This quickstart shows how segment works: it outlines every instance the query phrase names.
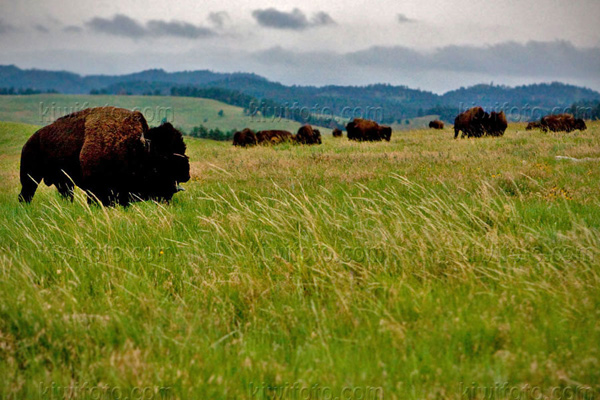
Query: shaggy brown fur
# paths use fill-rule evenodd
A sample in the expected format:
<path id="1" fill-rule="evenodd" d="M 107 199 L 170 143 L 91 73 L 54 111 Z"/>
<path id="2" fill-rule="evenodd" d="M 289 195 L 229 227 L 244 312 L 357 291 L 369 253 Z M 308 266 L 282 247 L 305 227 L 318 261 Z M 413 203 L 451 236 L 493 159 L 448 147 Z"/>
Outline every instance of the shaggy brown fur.
<path id="1" fill-rule="evenodd" d="M 258 142 L 256 134 L 248 128 L 247 128 L 242 131 L 235 132 L 233 139 L 233 145 L 236 146 L 247 147 L 257 145 Z"/>
<path id="2" fill-rule="evenodd" d="M 485 121 L 488 117 L 488 114 L 480 107 L 474 107 L 458 115 L 455 119 L 454 126 L 455 134 L 454 139 L 458 138 L 458 133 L 462 131 L 461 138 L 465 135 L 468 137 L 482 137 L 485 133 Z"/>
<path id="3" fill-rule="evenodd" d="M 42 180 L 49 186 L 54 184 L 63 196 L 72 198 L 75 184 L 86 191 L 90 199 L 96 199 L 106 205 L 111 205 L 117 202 L 126 206 L 131 200 L 153 198 L 169 200 L 176 191 L 177 183 L 189 180 L 189 163 L 185 154 L 185 145 L 180 134 L 169 123 L 155 129 L 153 137 L 161 139 L 153 146 L 144 134 L 150 133 L 146 121 L 141 113 L 113 107 L 101 107 L 81 111 L 63 117 L 34 133 L 22 149 L 20 174 L 22 187 L 18 200 L 26 202 L 31 201 L 39 184 Z M 154 178 L 160 175 L 164 178 L 158 185 Z M 171 130 L 177 132 L 178 136 L 173 137 Z M 170 142 L 171 147 L 163 145 Z"/>
<path id="4" fill-rule="evenodd" d="M 581 119 L 575 119 L 572 115 L 568 114 L 561 114 L 557 115 L 549 115 L 542 118 L 540 122 L 541 128 L 544 132 L 550 131 L 555 132 L 571 132 L 575 130 L 582 130 L 582 131 L 587 129 L 585 122 Z"/>
<path id="5" fill-rule="evenodd" d="M 256 136 L 257 138 L 258 144 L 271 145 L 277 144 L 285 142 L 292 141 L 294 136 L 289 131 L 279 130 L 266 130 L 257 132 Z"/>
<path id="6" fill-rule="evenodd" d="M 391 126 L 382 126 L 373 121 L 357 118 L 346 125 L 347 136 L 349 140 L 362 141 L 381 141 L 383 140 L 390 141 L 392 132 Z"/>
<path id="7" fill-rule="evenodd" d="M 305 125 L 298 129 L 297 133 L 294 137 L 294 141 L 299 144 L 306 144 L 310 145 L 317 144 L 322 144 L 321 135 L 320 131 L 318 129 L 314 129 L 309 125 Z"/>
<path id="8" fill-rule="evenodd" d="M 340 129 L 336 128 L 332 130 L 332 136 L 336 138 L 341 138 L 343 135 L 342 131 Z"/>
<path id="9" fill-rule="evenodd" d="M 508 126 L 508 123 L 504 111 L 502 111 L 499 113 L 492 111 L 489 116 L 489 117 L 485 119 L 485 129 L 487 134 L 491 136 L 503 136 Z"/>
<path id="10" fill-rule="evenodd" d="M 444 129 L 444 124 L 442 121 L 438 120 L 434 120 L 429 123 L 429 128 L 440 130 Z"/>

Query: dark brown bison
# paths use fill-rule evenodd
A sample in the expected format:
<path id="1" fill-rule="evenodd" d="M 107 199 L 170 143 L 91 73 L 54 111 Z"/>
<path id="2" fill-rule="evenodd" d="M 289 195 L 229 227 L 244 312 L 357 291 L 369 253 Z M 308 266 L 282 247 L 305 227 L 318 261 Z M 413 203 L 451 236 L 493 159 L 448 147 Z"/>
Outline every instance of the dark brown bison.
<path id="1" fill-rule="evenodd" d="M 298 131 L 294 137 L 294 142 L 301 144 L 306 144 L 310 145 L 317 144 L 322 144 L 321 135 L 320 131 L 318 129 L 314 129 L 309 125 L 305 125 L 300 127 Z"/>
<path id="2" fill-rule="evenodd" d="M 233 146 L 237 146 L 246 147 L 253 146 L 258 144 L 257 136 L 253 131 L 248 128 L 234 133 L 233 140 Z"/>
<path id="3" fill-rule="evenodd" d="M 568 114 L 560 114 L 556 115 L 549 115 L 542 118 L 540 122 L 541 129 L 545 132 L 549 131 L 556 132 L 571 132 L 575 130 L 580 130 L 582 131 L 587 129 L 585 122 L 581 119 L 575 119 L 572 115 Z"/>
<path id="4" fill-rule="evenodd" d="M 429 128 L 441 130 L 444 129 L 444 124 L 442 121 L 438 120 L 434 120 L 429 122 Z"/>
<path id="5" fill-rule="evenodd" d="M 504 111 L 502 111 L 499 113 L 492 111 L 486 119 L 484 124 L 485 128 L 486 134 L 492 136 L 503 136 L 508 126 L 508 123 Z"/>
<path id="6" fill-rule="evenodd" d="M 342 131 L 338 128 L 334 128 L 336 129 L 333 129 L 332 134 L 333 137 L 338 138 L 342 137 L 343 135 Z"/>
<path id="7" fill-rule="evenodd" d="M 480 137 L 484 135 L 486 131 L 485 128 L 486 119 L 489 118 L 488 114 L 480 107 L 474 107 L 456 116 L 455 121 L 454 120 L 455 140 L 458 136 L 459 132 L 462 132 L 461 137 L 465 135 L 468 137 Z"/>
<path id="8" fill-rule="evenodd" d="M 75 185 L 85 190 L 90 201 L 97 200 L 106 205 L 120 204 L 127 205 L 130 201 L 152 199 L 169 201 L 180 188 L 178 183 L 189 181 L 189 161 L 185 153 L 186 147 L 181 134 L 169 122 L 150 130 L 141 112 L 112 107 L 89 108 L 58 119 L 53 123 L 35 132 L 22 148 L 20 170 L 21 190 L 18 200 L 30 203 L 41 180 L 48 186 L 55 185 L 62 196 L 72 199 Z"/>
<path id="9" fill-rule="evenodd" d="M 261 131 L 257 132 L 256 136 L 257 138 L 258 144 L 271 145 L 292 141 L 293 135 L 289 131 L 281 130 L 267 130 L 265 131 Z"/>
<path id="10" fill-rule="evenodd" d="M 362 141 L 381 141 L 383 140 L 390 141 L 392 132 L 391 126 L 382 126 L 373 121 L 357 118 L 346 125 L 347 136 L 349 140 Z"/>
<path id="11" fill-rule="evenodd" d="M 534 130 L 532 129 L 537 129 L 541 128 L 541 124 L 538 120 L 538 122 L 529 122 L 526 128 L 527 131 Z"/>

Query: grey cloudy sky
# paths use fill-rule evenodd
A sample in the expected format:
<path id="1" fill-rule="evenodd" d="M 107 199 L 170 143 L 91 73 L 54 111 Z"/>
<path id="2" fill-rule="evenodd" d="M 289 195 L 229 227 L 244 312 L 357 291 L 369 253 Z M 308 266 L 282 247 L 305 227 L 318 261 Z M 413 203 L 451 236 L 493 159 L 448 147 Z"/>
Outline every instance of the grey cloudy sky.
<path id="1" fill-rule="evenodd" d="M 128 73 L 150 68 L 163 68 L 169 71 L 207 69 L 223 72 L 243 71 L 256 73 L 287 84 L 365 84 L 383 82 L 405 85 L 439 92 L 477 83 L 492 81 L 511 85 L 558 80 L 600 89 L 600 0 L 497 0 L 493 2 L 481 0 L 382 0 L 332 1 L 314 0 L 296 1 L 186 0 L 177 1 L 135 0 L 124 2 L 109 0 L 12 1 L 0 0 L 0 64 L 16 64 L 23 68 L 65 69 L 83 74 L 100 73 Z"/>

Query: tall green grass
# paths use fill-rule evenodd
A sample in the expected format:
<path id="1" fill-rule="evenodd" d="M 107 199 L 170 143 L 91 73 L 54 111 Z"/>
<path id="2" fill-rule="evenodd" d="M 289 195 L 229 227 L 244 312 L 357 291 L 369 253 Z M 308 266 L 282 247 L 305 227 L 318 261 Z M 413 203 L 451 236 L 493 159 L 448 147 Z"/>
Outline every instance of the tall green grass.
<path id="1" fill-rule="evenodd" d="M 598 395 L 600 378 L 600 172 L 597 161 L 575 162 L 555 159 L 555 155 L 600 158 L 600 126 L 594 123 L 587 132 L 571 134 L 545 134 L 512 127 L 502 139 L 452 140 L 452 132 L 416 131 L 394 135 L 391 143 L 356 143 L 325 137 L 323 146 L 238 149 L 228 144 L 197 140 L 188 140 L 193 179 L 171 204 L 139 203 L 124 209 L 89 206 L 80 191 L 72 204 L 60 199 L 53 188 L 41 188 L 30 205 L 17 204 L 19 149 L 35 127 L 0 123 L 0 381 L 0 397 L 91 398 L 95 395 L 136 398 L 134 388 L 147 389 L 146 397 L 194 399 L 229 398 L 337 398 L 484 398 L 484 388 L 539 388 L 550 397 L 554 388 Z M 496 391 L 497 398 L 510 398 L 507 392 Z"/>

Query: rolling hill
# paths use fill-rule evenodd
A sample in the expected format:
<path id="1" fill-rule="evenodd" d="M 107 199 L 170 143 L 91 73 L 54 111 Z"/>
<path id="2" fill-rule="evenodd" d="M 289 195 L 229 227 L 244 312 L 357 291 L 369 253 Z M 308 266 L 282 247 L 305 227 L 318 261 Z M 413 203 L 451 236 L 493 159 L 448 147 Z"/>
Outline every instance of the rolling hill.
<path id="1" fill-rule="evenodd" d="M 363 110 L 369 107 L 383 110 L 381 121 L 387 123 L 400 123 L 407 119 L 432 114 L 440 115 L 447 121 L 452 120 L 459 110 L 473 104 L 481 105 L 487 108 L 503 108 L 508 112 L 515 108 L 519 111 L 521 121 L 538 117 L 527 110 L 538 109 L 540 114 L 550 113 L 556 106 L 563 109 L 575 103 L 600 100 L 600 93 L 587 88 L 554 82 L 512 87 L 484 84 L 454 90 L 441 95 L 408 87 L 379 84 L 364 86 L 287 86 L 250 73 L 218 73 L 206 70 L 175 72 L 170 73 L 158 68 L 125 75 L 97 75 L 83 76 L 63 71 L 25 70 L 12 66 L 0 66 L 0 88 L 31 89 L 44 92 L 52 90 L 64 93 L 79 94 L 98 93 L 102 94 L 165 95 L 190 92 L 185 88 L 217 88 L 254 97 L 257 102 L 268 101 L 283 107 L 297 106 L 330 110 L 335 115 L 348 118 L 357 110 Z"/>
<path id="2" fill-rule="evenodd" d="M 83 95 L 45 94 L 9 96 L 0 96 L 0 121 L 18 122 L 35 125 L 46 125 L 63 115 L 89 107 L 110 105 L 130 109 L 137 108 L 142 112 L 151 126 L 160 124 L 163 118 L 186 131 L 196 126 L 202 125 L 210 129 L 218 128 L 224 131 L 249 127 L 256 130 L 273 129 L 283 129 L 295 132 L 301 124 L 286 119 L 252 118 L 244 114 L 244 109 L 208 99 L 180 97 L 152 96 Z M 218 115 L 222 109 L 223 116 Z"/>

